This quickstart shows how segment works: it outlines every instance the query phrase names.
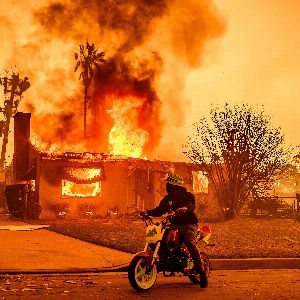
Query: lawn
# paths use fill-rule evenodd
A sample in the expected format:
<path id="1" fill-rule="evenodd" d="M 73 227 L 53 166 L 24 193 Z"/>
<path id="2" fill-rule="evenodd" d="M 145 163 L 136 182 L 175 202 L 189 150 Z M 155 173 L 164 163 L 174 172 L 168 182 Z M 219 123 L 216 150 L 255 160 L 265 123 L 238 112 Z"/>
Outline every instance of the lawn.
<path id="1" fill-rule="evenodd" d="M 238 218 L 238 219 L 217 223 L 208 223 L 211 227 L 213 232 L 211 240 L 216 243 L 216 247 L 211 247 L 201 244 L 200 248 L 212 258 L 243 258 L 266 257 L 276 258 L 277 257 L 300 257 L 300 222 L 292 219 L 262 219 Z M 140 221 L 130 222 L 123 222 L 118 224 L 96 220 L 70 221 L 64 220 L 51 225 L 48 230 L 50 230 L 88 242 L 130 253 L 135 253 L 143 249 L 145 235 L 144 230 L 144 223 Z"/>

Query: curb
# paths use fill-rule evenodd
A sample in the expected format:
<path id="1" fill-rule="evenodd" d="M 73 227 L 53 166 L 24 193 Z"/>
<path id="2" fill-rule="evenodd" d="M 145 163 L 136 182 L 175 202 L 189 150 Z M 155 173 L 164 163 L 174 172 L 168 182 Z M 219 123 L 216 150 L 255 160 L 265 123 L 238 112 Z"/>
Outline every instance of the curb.
<path id="1" fill-rule="evenodd" d="M 263 269 L 300 269 L 300 258 L 254 258 L 250 259 L 210 259 L 210 266 L 211 270 L 240 270 Z M 129 263 L 127 265 L 120 267 L 94 268 L 77 268 L 55 269 L 26 269 L 22 270 L 20 269 L 0 270 L 0 275 L 7 274 L 12 274 L 10 275 L 19 274 L 61 274 L 84 273 L 95 273 L 118 272 L 127 272 Z"/>
<path id="2" fill-rule="evenodd" d="M 300 269 L 300 258 L 252 258 L 250 259 L 210 259 L 211 270 L 238 270 L 261 269 Z"/>
<path id="3" fill-rule="evenodd" d="M 54 269 L 18 269 L 0 270 L 0 275 L 7 275 L 28 274 L 68 274 L 89 273 L 98 273 L 119 272 L 125 272 L 129 271 L 127 266 L 119 268 L 112 268 L 114 267 L 108 268 L 76 268 Z"/>

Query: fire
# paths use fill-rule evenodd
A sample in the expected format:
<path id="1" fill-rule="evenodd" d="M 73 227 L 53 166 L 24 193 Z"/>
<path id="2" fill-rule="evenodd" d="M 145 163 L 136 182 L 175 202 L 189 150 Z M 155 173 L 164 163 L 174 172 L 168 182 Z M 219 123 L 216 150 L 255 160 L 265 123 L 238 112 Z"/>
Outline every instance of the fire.
<path id="1" fill-rule="evenodd" d="M 83 197 L 96 196 L 100 196 L 101 192 L 101 186 L 100 181 L 94 182 L 88 182 L 95 178 L 100 176 L 101 169 L 89 168 L 68 168 L 67 172 L 70 178 L 74 178 L 73 181 L 69 180 L 62 180 L 62 195 L 69 196 Z"/>
<path id="2" fill-rule="evenodd" d="M 129 96 L 124 99 L 114 100 L 112 107 L 108 112 L 111 117 L 115 122 L 109 133 L 109 143 L 111 147 L 110 154 L 124 156 L 129 157 L 140 158 L 143 153 L 143 148 L 148 139 L 149 133 L 145 130 L 140 127 L 138 123 L 138 110 L 141 106 L 143 102 L 143 99 L 133 96 Z"/>
<path id="3" fill-rule="evenodd" d="M 87 184 L 76 184 L 76 183 L 65 180 L 63 180 L 62 183 L 62 195 L 67 196 L 85 197 L 89 197 L 100 196 L 101 192 L 101 186 L 100 182 L 93 183 Z"/>
<path id="4" fill-rule="evenodd" d="M 90 180 L 96 177 L 99 177 L 100 175 L 101 170 L 100 169 L 92 168 L 73 168 L 71 167 L 67 169 L 67 173 L 72 177 L 76 178 L 78 180 Z"/>
<path id="5" fill-rule="evenodd" d="M 50 153 L 59 154 L 67 152 L 84 152 L 84 145 L 80 142 L 75 144 L 65 143 L 53 143 L 44 141 L 39 135 L 35 134 L 31 134 L 30 141 L 33 147 L 39 151 L 41 152 L 45 152 Z"/>
<path id="6" fill-rule="evenodd" d="M 193 176 L 193 191 L 198 194 L 201 193 L 208 193 L 208 180 L 207 176 L 204 172 L 200 171 L 194 171 L 192 172 Z"/>
<path id="7" fill-rule="evenodd" d="M 185 121 L 186 108 L 191 106 L 185 94 L 185 83 L 189 72 L 202 65 L 209 41 L 218 37 L 223 33 L 225 25 L 212 1 L 176 0 L 73 1 L 63 0 L 56 1 L 45 0 L 41 1 L 2 1 L 3 11 L 0 30 L 3 42 L 0 58 L 2 70 L 16 66 L 22 70 L 22 74 L 29 77 L 31 85 L 18 110 L 32 113 L 32 129 L 45 143 L 32 138 L 32 142 L 39 151 L 52 153 L 77 152 L 110 153 L 124 156 L 141 157 L 143 152 L 150 156 L 154 154 L 174 159 L 173 152 L 164 150 L 174 141 L 173 130 Z M 93 42 L 105 56 L 106 63 L 93 70 L 93 79 L 88 92 L 87 123 L 87 136 L 85 141 L 80 140 L 83 135 L 83 89 L 82 82 L 74 72 L 75 65 L 74 54 L 85 41 Z M 112 93 L 122 95 L 126 94 L 143 95 L 143 104 L 135 97 L 130 97 L 125 102 L 123 98 L 114 105 L 106 106 L 104 99 Z M 111 117 L 115 122 L 112 129 L 107 110 L 111 110 Z M 130 110 L 127 106 L 134 110 L 134 118 L 129 120 Z M 107 149 L 108 141 L 111 149 Z"/>
<path id="8" fill-rule="evenodd" d="M 107 137 L 110 148 L 108 151 L 111 155 L 137 158 L 141 158 L 143 155 L 143 149 L 149 138 L 149 134 L 146 130 L 142 128 L 139 121 L 140 117 L 140 111 L 145 101 L 145 99 L 135 96 L 128 96 L 124 98 L 118 98 L 114 95 L 107 96 L 110 109 L 107 109 L 107 113 L 112 119 L 114 124 L 111 128 Z M 54 143 L 49 141 L 44 141 L 38 134 L 33 134 L 31 137 L 31 143 L 38 151 L 55 154 L 61 154 L 67 152 L 87 152 L 88 150 L 84 142 L 72 143 L 68 141 L 64 142 L 58 142 Z"/>

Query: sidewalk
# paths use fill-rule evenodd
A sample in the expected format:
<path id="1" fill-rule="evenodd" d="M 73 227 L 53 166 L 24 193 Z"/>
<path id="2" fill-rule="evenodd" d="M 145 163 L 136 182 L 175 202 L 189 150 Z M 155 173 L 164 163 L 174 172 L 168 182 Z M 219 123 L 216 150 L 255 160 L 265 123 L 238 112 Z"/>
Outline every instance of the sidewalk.
<path id="1" fill-rule="evenodd" d="M 53 232 L 43 228 L 21 222 L 12 221 L 2 217 L 0 220 L 0 251 L 1 255 L 0 266 L 0 274 L 17 273 L 47 273 L 90 272 L 126 271 L 133 255 L 119 251 L 85 242 Z M 237 269 L 235 270 L 248 269 L 300 269 L 300 258 L 290 259 L 279 259 L 211 259 L 211 269 L 220 270 Z"/>
<path id="2" fill-rule="evenodd" d="M 128 265 L 134 255 L 95 245 L 72 238 L 45 229 L 15 230 L 19 227 L 23 229 L 27 226 L 32 228 L 32 225 L 16 221 L 6 220 L 2 217 L 0 221 L 0 250 L 1 255 L 0 266 L 0 273 L 41 272 L 78 272 L 82 270 L 91 271 L 106 271 L 118 269 Z"/>

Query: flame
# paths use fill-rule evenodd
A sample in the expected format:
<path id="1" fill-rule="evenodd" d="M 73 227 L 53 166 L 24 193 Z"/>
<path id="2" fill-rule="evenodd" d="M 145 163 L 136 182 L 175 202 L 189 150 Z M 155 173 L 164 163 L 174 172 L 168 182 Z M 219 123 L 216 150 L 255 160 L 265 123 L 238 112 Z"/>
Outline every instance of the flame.
<path id="1" fill-rule="evenodd" d="M 208 180 L 207 176 L 204 172 L 200 171 L 194 171 L 192 172 L 193 180 L 193 189 L 194 193 L 198 194 L 201 193 L 208 193 Z"/>
<path id="2" fill-rule="evenodd" d="M 137 158 L 141 158 L 143 155 L 143 149 L 149 138 L 149 132 L 141 127 L 140 122 L 141 116 L 140 112 L 147 99 L 132 95 L 124 97 L 118 97 L 114 95 L 110 95 L 106 96 L 109 108 L 106 111 L 113 121 L 114 123 L 108 134 L 108 142 L 110 146 L 109 152 L 111 155 Z M 54 143 L 43 139 L 37 134 L 35 133 L 31 135 L 30 141 L 34 148 L 41 152 L 56 154 L 60 154 L 68 152 L 88 152 L 88 148 L 86 144 L 87 140 L 78 141 L 75 143 L 71 143 L 68 139 L 64 142 L 58 142 Z"/>
<path id="3" fill-rule="evenodd" d="M 101 186 L 100 182 L 90 183 L 78 183 L 67 180 L 63 180 L 62 183 L 62 195 L 69 196 L 83 197 L 96 196 L 100 196 L 101 192 Z M 82 179 L 89 180 L 101 175 L 100 174 L 101 170 L 100 169 L 90 168 L 70 168 L 68 172 L 70 176 L 71 176 L 78 179 Z"/>
<path id="4" fill-rule="evenodd" d="M 100 196 L 101 192 L 101 186 L 100 182 L 85 184 L 77 184 L 73 182 L 65 180 L 63 180 L 62 183 L 62 195 L 67 196 L 85 197 L 89 197 Z"/>
<path id="5" fill-rule="evenodd" d="M 138 123 L 138 115 L 137 111 L 141 106 L 144 100 L 135 96 L 128 96 L 124 99 L 114 100 L 113 104 L 111 109 L 107 111 L 115 123 L 111 129 L 109 135 L 109 143 L 111 147 L 110 154 L 138 158 L 142 156 L 143 152 L 143 148 L 148 139 L 149 133 L 145 130 L 140 127 Z"/>
<path id="6" fill-rule="evenodd" d="M 79 179 L 85 179 L 89 180 L 94 178 L 100 176 L 101 169 L 89 168 L 69 168 L 68 173 L 72 176 Z"/>
<path id="7" fill-rule="evenodd" d="M 67 142 L 55 143 L 50 142 L 43 139 L 37 134 L 33 133 L 35 134 L 31 134 L 30 139 L 31 145 L 36 149 L 41 152 L 53 153 L 54 154 L 59 154 L 67 152 L 78 152 L 78 153 L 86 151 L 84 143 L 79 141 L 78 140 L 76 144 L 74 143 Z"/>

